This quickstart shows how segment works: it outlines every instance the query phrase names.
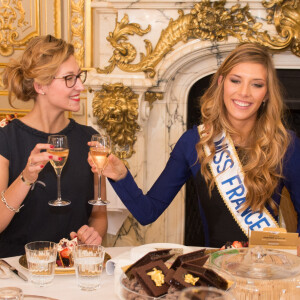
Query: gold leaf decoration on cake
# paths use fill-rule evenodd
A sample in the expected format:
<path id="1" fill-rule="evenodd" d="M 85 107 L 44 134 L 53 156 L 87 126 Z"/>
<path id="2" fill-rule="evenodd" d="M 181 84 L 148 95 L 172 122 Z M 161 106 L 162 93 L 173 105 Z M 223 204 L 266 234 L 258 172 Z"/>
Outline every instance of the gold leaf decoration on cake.
<path id="1" fill-rule="evenodd" d="M 199 277 L 193 277 L 193 275 L 189 274 L 185 274 L 185 278 L 184 281 L 193 285 L 195 285 L 195 284 L 199 279 Z"/>
<path id="2" fill-rule="evenodd" d="M 151 280 L 153 280 L 154 281 L 156 286 L 162 286 L 164 283 L 164 275 L 162 271 L 163 270 L 159 270 L 155 268 L 152 268 L 154 269 L 146 274 L 150 276 L 151 276 Z"/>

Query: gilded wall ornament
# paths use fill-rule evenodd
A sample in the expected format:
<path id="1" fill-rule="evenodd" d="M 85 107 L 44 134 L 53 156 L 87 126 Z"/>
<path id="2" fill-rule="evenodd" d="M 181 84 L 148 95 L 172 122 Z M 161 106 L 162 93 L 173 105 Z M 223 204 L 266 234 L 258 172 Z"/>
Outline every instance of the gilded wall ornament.
<path id="1" fill-rule="evenodd" d="M 179 16 L 177 20 L 171 19 L 167 28 L 162 31 L 158 42 L 154 49 L 150 41 L 145 39 L 146 54 L 141 54 L 141 58 L 139 62 L 135 64 L 132 63 L 136 57 L 137 52 L 134 46 L 127 41 L 127 36 L 133 34 L 144 35 L 151 29 L 150 24 L 146 30 L 141 30 L 139 24 L 129 23 L 128 16 L 125 14 L 121 22 L 117 22 L 114 31 L 110 33 L 107 39 L 115 49 L 112 56 L 109 61 L 110 64 L 103 69 L 98 67 L 97 72 L 107 74 L 112 72 L 116 66 L 122 70 L 128 72 L 144 72 L 148 74 L 150 78 L 154 77 L 156 73 L 155 68 L 165 55 L 171 51 L 173 46 L 181 41 L 186 42 L 190 39 L 198 39 L 219 42 L 227 40 L 229 36 L 233 36 L 241 42 L 256 42 L 274 49 L 282 49 L 287 47 L 291 43 L 292 51 L 299 56 L 299 34 L 300 30 L 299 25 L 299 0 L 273 0 L 270 4 L 264 3 L 265 7 L 273 8 L 275 13 L 269 15 L 270 20 L 274 17 L 276 28 L 280 36 L 270 37 L 266 31 L 260 31 L 262 24 L 256 21 L 249 11 L 249 5 L 242 7 L 239 3 L 229 8 L 225 8 L 226 0 L 222 1 L 210 2 L 210 0 L 204 0 L 195 4 L 189 14 L 184 14 L 183 10 L 178 10 Z"/>
<path id="2" fill-rule="evenodd" d="M 80 66 L 83 67 L 84 65 L 84 7 L 85 3 L 84 0 L 80 0 L 78 1 L 72 0 L 71 5 L 71 41 L 74 46 L 75 50 L 75 56 L 77 61 L 78 61 Z"/>
<path id="3" fill-rule="evenodd" d="M 17 1 L 1 0 L 0 13 L 0 55 L 5 56 L 11 56 L 14 52 L 14 48 L 17 47 L 24 46 L 32 36 L 26 38 L 21 40 L 18 40 L 19 35 L 18 31 L 29 23 L 25 20 L 25 12 L 22 5 L 22 1 Z"/>
<path id="4" fill-rule="evenodd" d="M 102 90 L 95 92 L 92 105 L 93 109 L 93 113 L 97 118 L 98 124 L 105 129 L 107 133 L 110 137 L 114 145 L 114 153 L 119 157 L 124 160 L 132 156 L 134 152 L 133 146 L 137 138 L 135 135 L 140 128 L 137 122 L 138 116 L 138 95 L 133 92 L 130 88 L 125 86 L 121 83 L 107 85 L 103 83 Z"/>
<path id="5" fill-rule="evenodd" d="M 153 102 L 155 102 L 157 100 L 162 100 L 163 98 L 163 93 L 159 92 L 146 92 L 145 95 L 145 102 L 146 100 L 149 104 L 151 110 L 153 107 Z"/>
<path id="6" fill-rule="evenodd" d="M 273 0 L 268 3 L 267 1 L 262 2 L 265 8 L 266 6 L 268 13 L 267 17 L 268 23 L 274 23 L 277 31 L 282 40 L 280 44 L 277 40 L 275 43 L 271 42 L 266 43 L 266 45 L 273 49 L 282 49 L 290 46 L 291 50 L 295 55 L 300 56 L 300 0 L 291 0 L 287 1 L 281 0 Z"/>

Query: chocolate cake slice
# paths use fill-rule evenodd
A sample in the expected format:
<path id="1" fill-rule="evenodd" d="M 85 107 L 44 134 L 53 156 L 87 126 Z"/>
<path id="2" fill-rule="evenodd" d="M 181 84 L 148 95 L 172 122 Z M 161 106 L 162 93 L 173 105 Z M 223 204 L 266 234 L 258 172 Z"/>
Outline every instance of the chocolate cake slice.
<path id="1" fill-rule="evenodd" d="M 168 268 L 165 265 L 163 260 L 156 260 L 158 261 L 153 261 L 147 264 L 142 266 L 135 269 L 135 276 L 142 286 L 148 295 L 156 297 L 162 296 L 168 292 L 169 286 L 165 281 L 166 276 L 168 272 Z"/>
<path id="2" fill-rule="evenodd" d="M 179 267 L 184 263 L 190 261 L 194 261 L 195 264 L 200 265 L 205 263 L 209 256 L 204 254 L 206 249 L 202 249 L 200 250 L 194 251 L 186 254 L 180 255 L 179 255 L 173 263 L 170 268 L 175 270 Z"/>
<path id="3" fill-rule="evenodd" d="M 128 278 L 131 279 L 135 276 L 136 270 L 138 267 L 142 266 L 154 261 L 161 260 L 164 262 L 171 258 L 174 254 L 170 254 L 171 249 L 162 249 L 160 250 L 149 252 L 141 258 L 138 260 L 127 269 L 125 273 Z"/>

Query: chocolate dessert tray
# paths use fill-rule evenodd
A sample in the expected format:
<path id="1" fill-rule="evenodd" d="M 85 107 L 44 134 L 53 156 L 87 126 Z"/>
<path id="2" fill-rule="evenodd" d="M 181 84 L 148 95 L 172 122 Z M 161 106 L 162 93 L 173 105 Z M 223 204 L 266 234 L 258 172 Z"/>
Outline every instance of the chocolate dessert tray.
<path id="1" fill-rule="evenodd" d="M 148 252 L 129 266 L 122 268 L 124 272 L 120 278 L 120 288 L 119 297 L 123 300 L 131 299 L 148 300 L 160 299 L 173 300 L 177 300 L 182 290 L 193 286 L 214 287 L 226 291 L 232 290 L 235 285 L 235 278 L 231 275 L 226 273 L 226 280 L 222 270 L 214 270 L 205 266 L 209 258 L 209 254 L 204 249 L 193 251 L 178 255 L 174 254 L 173 249 L 160 249 Z M 170 264 L 169 260 L 173 261 Z"/>

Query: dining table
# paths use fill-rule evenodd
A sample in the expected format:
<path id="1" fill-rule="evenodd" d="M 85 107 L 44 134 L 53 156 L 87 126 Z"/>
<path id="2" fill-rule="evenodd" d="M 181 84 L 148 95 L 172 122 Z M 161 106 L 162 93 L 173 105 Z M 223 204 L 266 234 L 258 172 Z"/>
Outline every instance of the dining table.
<path id="1" fill-rule="evenodd" d="M 0 288 L 5 287 L 17 287 L 23 290 L 24 295 L 44 296 L 39 299 L 43 299 L 68 300 L 82 300 L 86 299 L 93 300 L 99 299 L 108 300 L 120 300 L 115 291 L 115 286 L 114 275 L 108 275 L 104 267 L 101 277 L 101 286 L 97 289 L 93 291 L 82 291 L 77 285 L 75 274 L 55 274 L 53 282 L 46 286 L 40 287 L 28 281 L 26 282 L 12 272 L 9 278 L 0 279 Z M 130 250 L 133 247 L 107 247 L 105 250 L 112 258 L 117 257 Z M 28 270 L 21 266 L 19 262 L 20 256 L 5 258 L 6 261 L 18 270 L 22 272 L 29 279 L 29 274 Z"/>
<path id="2" fill-rule="evenodd" d="M 112 271 L 108 268 L 104 267 L 101 277 L 101 286 L 95 290 L 91 291 L 85 291 L 80 289 L 77 284 L 75 272 L 71 274 L 68 272 L 61 274 L 55 274 L 53 282 L 51 284 L 41 287 L 34 284 L 29 281 L 26 282 L 12 272 L 9 272 L 9 278 L 0 278 L 0 288 L 5 287 L 16 287 L 22 289 L 24 295 L 28 295 L 23 299 L 28 300 L 82 300 L 88 299 L 91 300 L 121 300 L 121 298 L 117 295 L 120 294 L 120 275 L 123 273 L 122 268 L 118 268 L 117 262 L 121 263 L 121 266 L 132 263 L 150 250 L 156 248 L 167 248 L 162 246 L 166 245 L 169 248 L 174 248 L 178 247 L 183 248 L 184 253 L 202 249 L 203 247 L 186 246 L 173 244 L 150 244 L 137 247 L 106 247 L 105 250 L 110 261 L 105 263 L 108 266 L 114 266 Z M 5 258 L 7 262 L 25 275 L 29 280 L 29 271 L 20 264 L 20 256 Z M 294 255 L 296 254 L 296 250 L 292 250 L 280 249 Z M 240 299 L 238 290 L 234 290 L 237 299 Z M 283 298 L 281 299 L 300 299 L 300 294 L 299 297 Z M 34 297 L 27 296 L 29 295 L 34 295 Z M 297 288 L 297 294 L 300 292 Z M 131 260 L 127 259 L 131 256 Z M 251 297 L 244 299 L 252 299 Z"/>

